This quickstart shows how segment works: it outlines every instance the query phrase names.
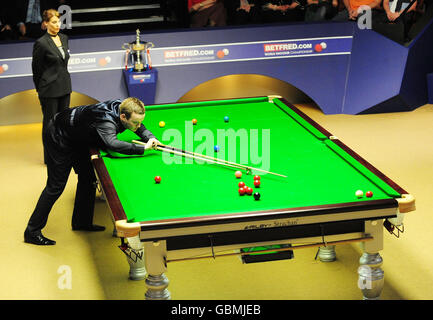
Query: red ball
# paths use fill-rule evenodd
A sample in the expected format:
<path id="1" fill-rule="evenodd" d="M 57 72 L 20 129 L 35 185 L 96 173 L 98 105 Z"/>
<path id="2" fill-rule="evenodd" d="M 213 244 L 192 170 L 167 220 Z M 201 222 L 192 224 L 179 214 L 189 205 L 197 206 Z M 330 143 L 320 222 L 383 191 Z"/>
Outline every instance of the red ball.
<path id="1" fill-rule="evenodd" d="M 254 180 L 260 180 L 261 179 L 260 176 L 256 175 L 254 176 Z"/>
<path id="2" fill-rule="evenodd" d="M 238 186 L 241 187 L 239 188 L 245 187 L 245 183 L 243 182 L 239 182 Z"/>
<path id="3" fill-rule="evenodd" d="M 260 187 L 261 182 L 259 181 L 261 180 L 254 180 L 254 185 L 256 188 Z"/>
<path id="4" fill-rule="evenodd" d="M 367 196 L 365 197 L 372 197 L 373 195 L 372 191 L 367 191 L 365 195 Z"/>
<path id="5" fill-rule="evenodd" d="M 161 177 L 160 176 L 156 176 L 154 180 L 155 180 L 156 183 L 160 183 L 161 181 Z"/>
<path id="6" fill-rule="evenodd" d="M 252 195 L 253 191 L 254 190 L 250 187 L 247 187 L 246 192 L 248 195 Z"/>
<path id="7" fill-rule="evenodd" d="M 244 187 L 241 187 L 241 189 L 240 187 L 238 191 L 241 196 L 245 194 L 246 191 Z"/>

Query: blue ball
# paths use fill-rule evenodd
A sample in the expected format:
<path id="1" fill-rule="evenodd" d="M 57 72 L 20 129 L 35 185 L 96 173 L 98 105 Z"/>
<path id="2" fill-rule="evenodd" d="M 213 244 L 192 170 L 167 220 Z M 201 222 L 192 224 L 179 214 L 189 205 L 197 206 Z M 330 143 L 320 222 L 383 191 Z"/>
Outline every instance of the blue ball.
<path id="1" fill-rule="evenodd" d="M 214 148 L 215 153 L 216 152 L 219 152 L 220 148 L 217 144 Z"/>
<path id="2" fill-rule="evenodd" d="M 228 122 L 229 121 L 229 117 L 227 116 L 225 116 L 224 119 L 225 122 Z"/>

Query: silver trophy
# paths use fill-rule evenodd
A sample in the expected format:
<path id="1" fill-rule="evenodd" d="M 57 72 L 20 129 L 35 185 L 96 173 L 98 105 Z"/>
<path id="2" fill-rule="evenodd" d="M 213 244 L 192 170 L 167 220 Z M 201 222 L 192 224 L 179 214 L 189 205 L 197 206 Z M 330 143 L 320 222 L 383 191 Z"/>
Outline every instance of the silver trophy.
<path id="1" fill-rule="evenodd" d="M 121 48 L 126 50 L 125 63 L 125 68 L 128 69 L 129 61 L 132 60 L 133 69 L 135 72 L 139 72 L 147 70 L 152 68 L 151 64 L 150 53 L 149 49 L 154 47 L 154 44 L 151 42 L 140 41 L 140 32 L 138 28 L 136 31 L 136 40 L 132 42 L 123 44 Z M 144 64 L 143 61 L 143 51 L 144 53 Z"/>

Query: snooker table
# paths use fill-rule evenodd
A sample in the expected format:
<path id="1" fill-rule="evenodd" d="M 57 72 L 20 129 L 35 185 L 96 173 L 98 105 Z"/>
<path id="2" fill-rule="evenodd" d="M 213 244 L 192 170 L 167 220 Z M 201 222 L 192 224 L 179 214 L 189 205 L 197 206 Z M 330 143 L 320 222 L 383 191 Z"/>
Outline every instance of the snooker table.
<path id="1" fill-rule="evenodd" d="M 98 180 L 111 212 L 117 236 L 121 238 L 121 248 L 128 258 L 130 279 L 137 280 L 146 279 L 146 299 L 169 299 L 168 282 L 165 273 L 168 262 L 235 254 L 250 255 L 244 248 L 262 248 L 256 253 L 270 256 L 307 247 L 317 246 L 320 261 L 335 261 L 335 246 L 342 243 L 359 242 L 364 252 L 360 259 L 358 287 L 362 290 L 364 299 L 376 299 L 380 297 L 384 279 L 379 251 L 383 249 L 383 226 L 391 232 L 402 231 L 404 213 L 415 210 L 415 198 L 386 176 L 313 120 L 283 98 L 276 96 L 237 99 L 193 102 L 146 106 L 146 116 L 144 123 L 160 142 L 190 152 L 194 152 L 247 166 L 240 169 L 233 167 L 155 150 L 146 151 L 143 156 L 126 156 L 107 150 L 91 150 L 91 158 Z M 261 194 L 260 199 L 237 193 L 240 180 Z M 120 140 L 131 141 L 139 138 L 133 132 L 126 130 L 118 135 Z M 258 188 L 253 185 L 254 175 L 259 175 L 261 183 Z M 236 178 L 234 171 L 243 171 L 242 178 Z M 155 176 L 161 176 L 161 183 L 155 183 Z M 357 190 L 363 191 L 363 196 L 356 195 Z M 374 194 L 366 198 L 367 190 Z M 218 144 L 219 152 L 213 149 Z M 198 119 L 194 125 L 191 119 Z M 162 120 L 166 126 L 159 126 Z"/>

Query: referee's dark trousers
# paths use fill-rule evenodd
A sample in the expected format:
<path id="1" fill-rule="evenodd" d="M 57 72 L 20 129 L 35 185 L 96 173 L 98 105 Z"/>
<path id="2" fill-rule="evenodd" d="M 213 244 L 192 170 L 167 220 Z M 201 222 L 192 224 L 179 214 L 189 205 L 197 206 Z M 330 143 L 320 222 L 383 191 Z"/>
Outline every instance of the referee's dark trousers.
<path id="1" fill-rule="evenodd" d="M 89 150 L 85 147 L 71 147 L 62 142 L 62 137 L 56 134 L 53 121 L 50 121 L 43 135 L 43 139 L 47 154 L 46 162 L 48 177 L 46 185 L 28 222 L 27 230 L 33 234 L 38 234 L 45 226 L 47 222 L 49 214 L 54 204 L 62 193 L 66 185 L 72 167 L 78 175 L 78 181 L 73 212 L 72 219 L 72 227 L 75 228 L 83 227 L 92 225 L 93 220 L 96 184 L 96 177 L 90 159 Z"/>

